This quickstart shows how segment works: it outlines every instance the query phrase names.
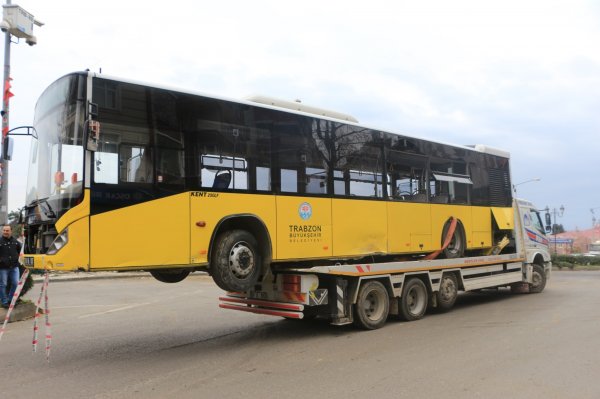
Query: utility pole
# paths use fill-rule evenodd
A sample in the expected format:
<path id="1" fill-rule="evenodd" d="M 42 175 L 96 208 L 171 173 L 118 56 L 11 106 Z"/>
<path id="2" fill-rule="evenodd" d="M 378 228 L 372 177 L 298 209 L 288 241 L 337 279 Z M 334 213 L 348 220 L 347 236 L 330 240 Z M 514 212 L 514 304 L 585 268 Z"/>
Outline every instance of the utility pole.
<path id="1" fill-rule="evenodd" d="M 13 95 L 10 91 L 10 49 L 13 35 L 19 39 L 24 38 L 27 44 L 31 46 L 36 44 L 37 40 L 33 33 L 33 25 L 41 26 L 44 24 L 39 21 L 35 20 L 34 16 L 17 5 L 12 5 L 10 0 L 6 0 L 6 4 L 3 7 L 3 18 L 0 24 L 0 30 L 5 33 L 3 95 L 3 99 L 1 115 L 2 117 L 2 140 L 0 160 L 0 223 L 8 223 L 8 178 L 11 144 L 8 136 L 9 132 L 9 103 L 10 99 Z"/>
<path id="2" fill-rule="evenodd" d="M 557 253 L 557 225 L 558 227 L 557 221 L 557 217 L 562 217 L 564 213 L 565 209 L 563 205 L 561 205 L 561 206 L 557 211 L 557 208 L 553 208 L 552 213 L 554 217 L 554 224 L 550 223 L 552 231 L 551 232 L 554 236 L 554 253 L 556 257 Z M 545 209 L 546 215 L 546 222 L 550 221 L 551 223 L 550 210 L 550 209 L 547 205 Z"/>

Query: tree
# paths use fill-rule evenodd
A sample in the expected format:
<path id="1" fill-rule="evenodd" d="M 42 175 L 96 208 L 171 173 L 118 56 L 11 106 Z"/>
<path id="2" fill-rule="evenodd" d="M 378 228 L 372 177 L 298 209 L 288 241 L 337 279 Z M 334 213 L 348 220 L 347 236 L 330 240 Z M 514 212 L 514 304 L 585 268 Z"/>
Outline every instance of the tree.
<path id="1" fill-rule="evenodd" d="M 563 233 L 565 232 L 565 230 L 562 224 L 553 224 L 552 229 L 552 233 L 553 235 Z"/>
<path id="2" fill-rule="evenodd" d="M 20 215 L 20 211 L 18 210 L 13 210 L 15 211 L 10 211 L 8 215 L 8 222 L 11 227 L 13 232 L 13 236 L 16 238 L 20 237 L 22 234 L 23 228 L 22 224 L 19 224 Z"/>

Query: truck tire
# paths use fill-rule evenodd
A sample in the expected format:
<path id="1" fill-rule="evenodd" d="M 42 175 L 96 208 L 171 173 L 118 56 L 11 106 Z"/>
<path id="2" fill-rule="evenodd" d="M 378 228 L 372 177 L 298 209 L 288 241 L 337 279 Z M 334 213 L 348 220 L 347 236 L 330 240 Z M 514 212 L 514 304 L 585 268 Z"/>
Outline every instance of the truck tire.
<path id="1" fill-rule="evenodd" d="M 529 286 L 529 293 L 539 293 L 543 291 L 545 287 L 546 283 L 546 275 L 543 266 L 537 264 L 533 264 L 532 278 L 532 282 Z"/>
<path id="2" fill-rule="evenodd" d="M 409 279 L 405 283 L 400 301 L 400 314 L 403 319 L 407 321 L 411 321 L 421 319 L 424 315 L 427 309 L 428 301 L 428 294 L 427 289 L 423 281 L 414 277 Z"/>
<path id="3" fill-rule="evenodd" d="M 445 258 L 450 259 L 460 258 L 464 256 L 465 246 L 465 236 L 463 230 L 461 221 L 457 221 L 457 224 L 449 244 L 443 251 Z M 449 219 L 444 226 L 442 233 L 442 245 L 445 240 L 451 225 L 451 221 Z"/>
<path id="4" fill-rule="evenodd" d="M 190 270 L 186 269 L 174 269 L 172 270 L 167 269 L 163 270 L 151 270 L 150 274 L 157 280 L 164 283 L 177 283 L 182 281 L 190 274 Z"/>
<path id="5" fill-rule="evenodd" d="M 437 304 L 436 311 L 441 312 L 446 312 L 450 310 L 454 305 L 457 299 L 458 295 L 458 284 L 456 276 L 454 273 L 447 273 L 443 275 L 441 280 L 439 290 L 435 293 L 436 297 Z"/>
<path id="6" fill-rule="evenodd" d="M 373 280 L 362 283 L 358 293 L 357 301 L 353 308 L 354 312 L 354 324 L 362 329 L 372 330 L 380 328 L 385 324 L 389 313 L 389 296 L 387 291 L 383 284 L 378 281 Z"/>
<path id="7" fill-rule="evenodd" d="M 255 237 L 250 233 L 244 230 L 231 230 L 220 234 L 216 239 L 211 260 L 210 270 L 212 278 L 219 287 L 226 291 L 239 291 L 244 292 L 254 287 L 258 280 L 261 270 L 261 258 Z"/>

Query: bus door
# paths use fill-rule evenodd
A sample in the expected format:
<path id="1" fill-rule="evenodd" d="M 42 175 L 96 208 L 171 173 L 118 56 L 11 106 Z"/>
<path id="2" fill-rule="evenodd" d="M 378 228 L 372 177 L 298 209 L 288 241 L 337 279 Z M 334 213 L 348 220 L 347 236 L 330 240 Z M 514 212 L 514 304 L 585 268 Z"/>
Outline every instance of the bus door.
<path id="1" fill-rule="evenodd" d="M 346 171 L 334 171 L 334 178 L 337 195 L 344 194 L 347 198 L 334 198 L 332 204 L 334 256 L 349 256 L 387 253 L 387 212 L 386 201 L 376 200 L 383 198 L 382 174 L 369 171 L 346 170 Z"/>
<path id="2" fill-rule="evenodd" d="M 387 155 L 388 189 L 388 194 L 391 200 L 388 204 L 388 224 L 389 252 L 396 253 L 425 252 L 433 249 L 431 229 L 431 206 L 428 202 L 429 198 L 426 175 L 427 157 L 420 155 L 390 150 Z"/>
<path id="3" fill-rule="evenodd" d="M 277 259 L 305 259 L 330 257 L 332 253 L 332 240 L 331 199 L 316 196 L 278 195 L 276 199 L 277 219 Z M 326 174 L 324 169 L 306 167 L 299 170 L 281 168 L 281 193 L 294 193 L 300 191 L 310 194 L 324 194 L 327 189 L 326 183 Z"/>

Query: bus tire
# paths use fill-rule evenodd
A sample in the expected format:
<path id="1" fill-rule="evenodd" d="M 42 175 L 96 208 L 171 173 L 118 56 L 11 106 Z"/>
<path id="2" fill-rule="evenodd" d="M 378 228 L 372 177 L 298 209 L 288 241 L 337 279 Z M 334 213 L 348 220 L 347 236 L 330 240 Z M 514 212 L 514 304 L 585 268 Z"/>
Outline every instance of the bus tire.
<path id="1" fill-rule="evenodd" d="M 389 313 L 389 296 L 387 290 L 381 282 L 374 280 L 363 282 L 359 290 L 356 303 L 353 307 L 354 315 L 354 324 L 358 327 L 368 330 L 372 330 L 380 328 L 385 324 Z"/>
<path id="2" fill-rule="evenodd" d="M 449 244 L 443 251 L 445 258 L 450 259 L 460 258 L 464 256 L 465 248 L 465 236 L 463 232 L 462 224 L 458 221 L 454 232 L 451 240 Z M 446 222 L 443 228 L 442 235 L 442 245 L 445 241 L 450 228 L 451 222 L 450 220 Z"/>
<path id="3" fill-rule="evenodd" d="M 400 314 L 403 319 L 407 321 L 411 321 L 421 319 L 425 314 L 428 304 L 428 291 L 423 281 L 418 278 L 414 277 L 407 280 L 406 282 L 400 300 Z"/>
<path id="4" fill-rule="evenodd" d="M 529 286 L 529 293 L 539 293 L 543 291 L 545 287 L 546 283 L 546 275 L 543 266 L 537 264 L 533 264 L 532 278 L 532 282 Z"/>
<path id="5" fill-rule="evenodd" d="M 456 276 L 454 273 L 447 273 L 443 275 L 441 280 L 439 290 L 435 293 L 436 297 L 437 306 L 435 311 L 442 312 L 446 312 L 450 310 L 454 305 L 457 299 L 458 295 L 458 284 Z"/>
<path id="6" fill-rule="evenodd" d="M 245 230 L 230 230 L 219 235 L 216 240 L 212 257 L 210 269 L 211 275 L 216 284 L 225 291 L 247 291 L 255 286 L 258 280 L 261 270 L 261 257 L 258 248 L 257 242 L 254 236 Z"/>
<path id="7" fill-rule="evenodd" d="M 150 274 L 157 280 L 164 283 L 177 283 L 182 281 L 190 274 L 190 270 L 186 269 L 173 269 L 171 270 L 167 269 L 162 270 L 150 270 Z"/>

